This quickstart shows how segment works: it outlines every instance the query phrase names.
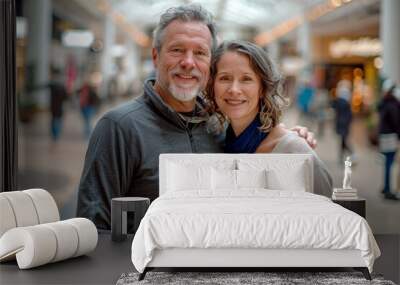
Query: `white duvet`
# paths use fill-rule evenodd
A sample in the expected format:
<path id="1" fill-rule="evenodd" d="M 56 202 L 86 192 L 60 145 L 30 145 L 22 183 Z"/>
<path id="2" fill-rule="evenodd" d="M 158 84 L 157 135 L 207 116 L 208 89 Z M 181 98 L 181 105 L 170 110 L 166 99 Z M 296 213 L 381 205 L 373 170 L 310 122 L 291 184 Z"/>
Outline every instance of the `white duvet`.
<path id="1" fill-rule="evenodd" d="M 258 248 L 345 249 L 359 249 L 367 267 L 371 273 L 374 261 L 380 255 L 380 251 L 365 219 L 354 213 L 334 203 L 329 198 L 305 192 L 249 189 L 232 192 L 220 192 L 218 197 L 195 191 L 176 192 L 168 193 L 160 197 L 153 202 L 141 222 L 132 244 L 132 261 L 136 269 L 141 273 L 152 258 L 155 249 L 176 248 Z"/>

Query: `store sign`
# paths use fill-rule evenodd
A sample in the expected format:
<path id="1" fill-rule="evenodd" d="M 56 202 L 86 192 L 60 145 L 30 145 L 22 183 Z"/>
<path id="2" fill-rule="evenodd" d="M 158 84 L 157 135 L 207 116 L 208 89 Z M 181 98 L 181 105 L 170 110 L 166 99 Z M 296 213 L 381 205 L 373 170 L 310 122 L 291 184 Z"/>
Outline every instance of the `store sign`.
<path id="1" fill-rule="evenodd" d="M 305 61 L 302 58 L 298 57 L 283 57 L 281 61 L 281 68 L 285 75 L 297 75 L 306 65 Z"/>
<path id="2" fill-rule="evenodd" d="M 379 39 L 363 38 L 359 38 L 361 39 L 353 40 L 345 39 L 341 39 L 330 44 L 329 48 L 331 56 L 336 58 L 343 57 L 355 56 L 368 57 L 377 56 L 381 54 L 382 50 L 382 45 Z"/>
<path id="3" fill-rule="evenodd" d="M 120 57 L 126 54 L 127 52 L 127 48 L 123 45 L 113 45 L 111 48 L 111 55 L 115 57 Z"/>
<path id="4" fill-rule="evenodd" d="M 92 32 L 87 30 L 71 30 L 64 32 L 62 35 L 62 43 L 64 46 L 71 47 L 79 47 L 86 48 L 90 46 L 93 42 L 94 40 L 94 36 Z"/>

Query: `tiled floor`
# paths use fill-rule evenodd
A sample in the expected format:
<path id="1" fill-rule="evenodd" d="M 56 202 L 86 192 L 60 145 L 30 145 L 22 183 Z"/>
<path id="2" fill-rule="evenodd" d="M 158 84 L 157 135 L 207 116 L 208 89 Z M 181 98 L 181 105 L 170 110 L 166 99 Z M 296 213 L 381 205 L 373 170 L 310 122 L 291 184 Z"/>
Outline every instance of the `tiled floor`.
<path id="1" fill-rule="evenodd" d="M 0 264 L 0 279 L 2 285 L 11 284 L 15 285 L 36 284 L 114 284 L 122 273 L 135 272 L 130 260 L 130 252 L 132 236 L 123 242 L 112 242 L 108 234 L 100 234 L 98 244 L 96 250 L 88 255 L 46 265 L 30 270 L 19 270 L 15 261 Z M 375 261 L 373 274 L 382 274 L 386 280 L 391 280 L 399 285 L 399 279 L 400 235 L 374 235 L 382 252 L 382 256 Z M 268 272 L 297 271 L 289 268 L 284 269 L 268 268 Z M 383 284 L 374 279 L 371 283 L 362 278 L 363 284 Z M 327 269 L 324 271 L 346 271 L 351 270 L 348 268 L 342 268 L 338 269 Z M 287 280 L 286 284 L 300 284 L 296 278 L 296 281 Z M 310 268 L 303 271 L 316 272 L 320 271 L 320 269 Z M 316 284 L 324 284 L 323 280 Z M 301 284 L 312 284 L 310 282 Z"/>
<path id="2" fill-rule="evenodd" d="M 75 211 L 76 193 L 82 169 L 87 143 L 83 137 L 82 120 L 80 112 L 69 105 L 66 109 L 63 132 L 60 141 L 56 144 L 52 142 L 49 136 L 49 115 L 45 113 L 39 113 L 31 124 L 20 124 L 19 131 L 19 189 L 33 188 L 38 187 L 47 189 L 53 194 L 60 209 L 63 218 L 72 217 Z M 359 195 L 367 199 L 367 219 L 374 233 L 400 233 L 400 201 L 384 200 L 380 191 L 382 184 L 383 162 L 382 157 L 375 148 L 370 147 L 366 138 L 364 120 L 356 119 L 353 124 L 351 142 L 355 150 L 357 162 L 353 168 L 352 185 L 358 189 Z M 343 175 L 343 166 L 338 163 L 337 157 L 338 141 L 333 131 L 332 124 L 328 123 L 324 128 L 325 132 L 323 137 L 319 138 L 319 143 L 316 151 L 326 164 L 333 177 L 335 187 L 341 187 Z M 290 110 L 285 115 L 285 122 L 289 127 L 298 123 L 298 115 L 295 110 Z M 107 111 L 112 106 L 104 106 L 100 113 Z M 397 164 L 392 171 L 400 171 Z"/>

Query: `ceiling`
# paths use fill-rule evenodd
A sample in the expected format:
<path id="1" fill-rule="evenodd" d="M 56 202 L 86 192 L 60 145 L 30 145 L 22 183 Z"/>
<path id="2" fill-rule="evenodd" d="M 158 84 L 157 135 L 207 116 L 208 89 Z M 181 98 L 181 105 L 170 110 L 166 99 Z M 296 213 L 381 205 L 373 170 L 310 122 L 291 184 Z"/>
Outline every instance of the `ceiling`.
<path id="1" fill-rule="evenodd" d="M 303 16 L 315 12 L 311 22 L 316 31 L 320 33 L 328 32 L 334 28 L 334 32 L 340 33 L 340 18 L 346 18 L 346 22 L 341 29 L 345 30 L 353 26 L 351 22 L 355 24 L 361 21 L 352 16 L 357 14 L 368 19 L 368 9 L 372 6 L 379 6 L 379 0 L 250 0 L 198 0 L 194 1 L 186 0 L 74 0 L 82 6 L 93 13 L 109 15 L 123 27 L 129 26 L 128 30 L 133 33 L 137 41 L 150 42 L 144 40 L 145 35 L 149 36 L 158 21 L 161 14 L 170 7 L 193 2 L 200 4 L 214 15 L 218 25 L 220 35 L 223 39 L 238 38 L 254 39 L 257 35 L 272 33 L 274 37 L 267 37 L 259 44 L 265 44 L 287 34 L 299 26 L 302 22 Z"/>
<path id="2" fill-rule="evenodd" d="M 143 32 L 149 34 L 157 23 L 161 14 L 168 8 L 180 5 L 194 2 L 200 4 L 212 13 L 216 19 L 221 36 L 226 39 L 226 37 L 241 37 L 241 34 L 250 31 L 263 31 L 297 15 L 301 14 L 306 10 L 314 6 L 328 0 L 199 0 L 195 1 L 185 0 L 75 0 L 82 6 L 88 10 L 92 10 L 96 8 L 104 14 L 118 14 L 118 17 Z"/>
<path id="3" fill-rule="evenodd" d="M 213 14 L 216 18 L 221 28 L 226 29 L 233 29 L 239 27 L 260 27 L 273 25 L 286 18 L 298 13 L 309 6 L 314 5 L 324 0 L 231 0 L 198 0 L 194 2 L 199 3 Z M 129 20 L 143 26 L 150 26 L 155 24 L 159 17 L 167 8 L 191 2 L 193 1 L 173 0 L 108 0 L 117 11 L 125 14 Z"/>

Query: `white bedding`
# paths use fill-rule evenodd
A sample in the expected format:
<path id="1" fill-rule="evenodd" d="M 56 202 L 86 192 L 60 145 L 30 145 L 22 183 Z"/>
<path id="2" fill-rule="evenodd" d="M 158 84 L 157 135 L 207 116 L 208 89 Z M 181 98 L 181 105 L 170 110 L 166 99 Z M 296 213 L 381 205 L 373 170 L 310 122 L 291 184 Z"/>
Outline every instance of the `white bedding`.
<path id="1" fill-rule="evenodd" d="M 137 231 L 132 244 L 132 261 L 136 269 L 141 273 L 152 259 L 154 249 L 177 248 L 255 248 L 326 249 L 358 249 L 371 273 L 374 261 L 381 254 L 366 220 L 354 213 L 334 203 L 328 198 L 310 193 L 295 191 L 285 191 L 258 189 L 248 189 L 239 191 L 221 191 L 219 197 L 215 197 L 215 193 L 209 196 L 203 192 L 199 196 L 199 191 L 188 191 L 177 193 L 167 193 L 155 200 L 150 206 Z"/>

